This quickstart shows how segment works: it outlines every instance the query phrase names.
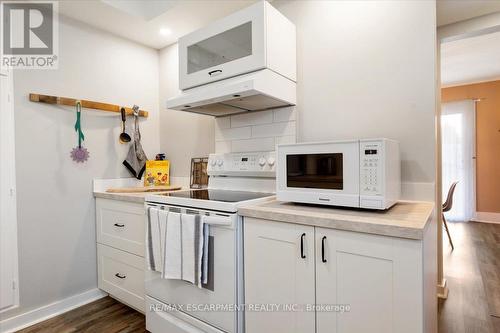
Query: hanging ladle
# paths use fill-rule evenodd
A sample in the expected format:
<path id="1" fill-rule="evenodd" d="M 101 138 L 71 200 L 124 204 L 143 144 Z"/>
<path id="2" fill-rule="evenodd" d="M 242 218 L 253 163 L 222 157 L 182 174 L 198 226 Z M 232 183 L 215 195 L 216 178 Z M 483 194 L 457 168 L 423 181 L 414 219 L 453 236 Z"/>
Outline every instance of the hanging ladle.
<path id="1" fill-rule="evenodd" d="M 122 121 L 122 132 L 119 137 L 120 144 L 121 143 L 127 143 L 131 141 L 131 137 L 125 132 L 126 126 L 125 128 L 126 116 L 126 111 L 123 107 L 120 109 Z"/>

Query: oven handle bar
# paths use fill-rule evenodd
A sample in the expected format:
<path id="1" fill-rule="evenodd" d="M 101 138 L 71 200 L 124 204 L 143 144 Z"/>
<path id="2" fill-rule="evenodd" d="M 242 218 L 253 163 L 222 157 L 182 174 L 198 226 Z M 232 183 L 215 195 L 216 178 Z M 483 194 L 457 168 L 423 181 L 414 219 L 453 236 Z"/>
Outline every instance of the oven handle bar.
<path id="1" fill-rule="evenodd" d="M 221 214 L 213 212 L 203 210 L 188 208 L 184 208 L 172 206 L 168 206 L 149 204 L 145 207 L 155 207 L 159 209 L 170 211 L 183 214 L 195 215 L 199 215 L 204 216 L 204 220 L 206 224 L 212 225 L 227 226 L 231 226 L 233 222 L 232 215 Z"/>

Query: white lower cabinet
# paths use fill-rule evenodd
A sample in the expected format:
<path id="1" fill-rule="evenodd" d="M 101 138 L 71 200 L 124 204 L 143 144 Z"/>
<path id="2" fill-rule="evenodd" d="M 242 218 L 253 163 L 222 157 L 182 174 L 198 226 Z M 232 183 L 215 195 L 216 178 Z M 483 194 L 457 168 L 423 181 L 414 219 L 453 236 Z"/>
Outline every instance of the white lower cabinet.
<path id="1" fill-rule="evenodd" d="M 98 287 L 107 292 L 112 296 L 141 311 L 145 310 L 145 289 L 144 285 L 145 277 L 145 265 L 144 258 L 136 255 L 121 251 L 109 246 L 98 244 L 97 252 L 98 260 Z"/>
<path id="2" fill-rule="evenodd" d="M 246 312 L 246 333 L 290 333 L 294 332 L 311 333 L 359 333 L 363 332 L 378 333 L 436 333 L 435 316 L 437 302 L 434 276 L 425 278 L 423 254 L 424 241 L 406 239 L 315 227 L 250 218 L 245 218 L 245 243 L 244 247 L 245 263 L 245 302 L 247 306 L 253 304 L 315 304 L 313 311 L 291 310 L 283 312 Z M 305 250 L 306 259 L 300 257 L 301 236 L 306 233 Z"/>
<path id="3" fill-rule="evenodd" d="M 316 228 L 316 274 L 317 332 L 342 333 L 368 332 L 372 333 L 423 332 L 422 321 L 422 259 L 420 255 L 420 242 L 411 240 L 321 228 Z M 348 307 L 348 311 L 329 311 L 325 307 L 332 304 Z"/>
<path id="4" fill-rule="evenodd" d="M 249 218 L 245 218 L 244 232 L 245 290 L 245 302 L 247 306 L 245 314 L 246 333 L 287 333 L 314 332 L 315 326 L 314 312 L 303 312 L 298 309 L 283 308 L 287 306 L 314 304 L 315 300 L 314 279 L 314 228 L 309 226 L 294 225 Z"/>
<path id="5" fill-rule="evenodd" d="M 96 227 L 98 271 L 98 287 L 120 301 L 140 311 L 145 313 L 145 263 L 144 258 L 145 224 L 146 217 L 144 204 L 140 203 L 129 202 L 100 198 L 96 198 Z"/>

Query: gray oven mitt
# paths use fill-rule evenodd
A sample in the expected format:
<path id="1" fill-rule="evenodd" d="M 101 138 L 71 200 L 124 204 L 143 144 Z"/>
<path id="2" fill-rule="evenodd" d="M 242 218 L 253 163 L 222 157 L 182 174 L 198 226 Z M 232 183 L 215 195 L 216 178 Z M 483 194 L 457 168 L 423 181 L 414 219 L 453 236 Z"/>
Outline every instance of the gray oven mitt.
<path id="1" fill-rule="evenodd" d="M 135 177 L 140 180 L 144 172 L 147 159 L 140 142 L 141 136 L 139 126 L 138 115 L 139 107 L 134 104 L 134 132 L 133 137 L 134 141 L 130 148 L 126 158 L 123 163 L 132 174 Z"/>

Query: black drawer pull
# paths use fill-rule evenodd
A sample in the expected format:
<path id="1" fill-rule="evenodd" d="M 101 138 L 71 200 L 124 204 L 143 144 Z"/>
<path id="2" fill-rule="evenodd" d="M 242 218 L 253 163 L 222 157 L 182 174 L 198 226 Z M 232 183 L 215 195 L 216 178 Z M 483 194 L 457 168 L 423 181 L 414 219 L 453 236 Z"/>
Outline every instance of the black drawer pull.
<path id="1" fill-rule="evenodd" d="M 216 74 L 221 74 L 222 72 L 223 71 L 219 69 L 217 70 L 213 70 L 209 72 L 208 73 L 209 76 L 213 76 L 211 75 L 218 73 Z"/>
<path id="2" fill-rule="evenodd" d="M 323 236 L 322 239 L 322 247 L 321 252 L 322 258 L 322 262 L 325 263 L 327 262 L 327 259 L 325 259 L 325 242 L 327 237 L 325 236 Z"/>
<path id="3" fill-rule="evenodd" d="M 125 227 L 125 224 L 115 223 L 114 226 L 122 228 L 123 227 Z"/>
<path id="4" fill-rule="evenodd" d="M 126 277 L 126 275 L 121 275 L 120 273 L 116 273 L 115 276 L 116 277 L 121 279 L 125 279 Z"/>
<path id="5" fill-rule="evenodd" d="M 304 239 L 306 235 L 304 232 L 301 236 L 301 242 L 300 246 L 301 258 L 304 259 L 306 258 L 306 256 L 304 252 Z"/>

